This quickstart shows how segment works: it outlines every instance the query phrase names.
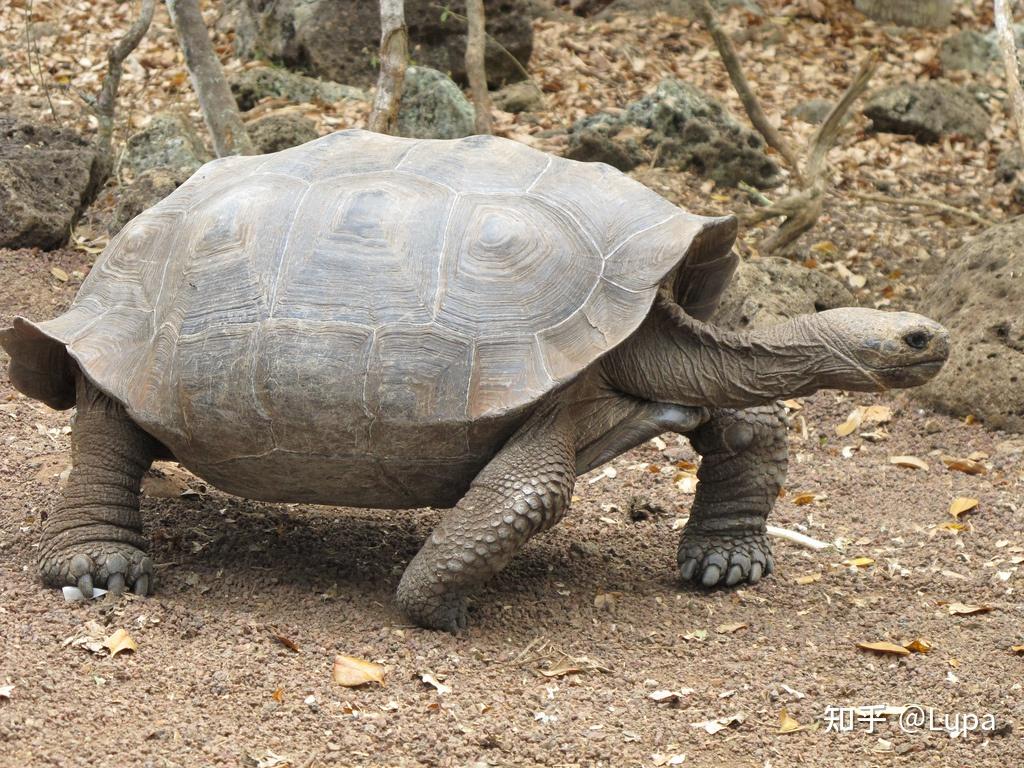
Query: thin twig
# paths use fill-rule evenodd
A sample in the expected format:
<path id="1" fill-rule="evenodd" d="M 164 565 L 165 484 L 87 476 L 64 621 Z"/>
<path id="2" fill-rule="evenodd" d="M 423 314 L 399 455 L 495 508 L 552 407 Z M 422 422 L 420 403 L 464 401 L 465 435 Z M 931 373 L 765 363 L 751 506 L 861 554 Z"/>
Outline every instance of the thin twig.
<path id="1" fill-rule="evenodd" d="M 1022 152 L 1024 152 L 1024 95 L 1020 82 L 1019 66 L 1012 20 L 1012 15 L 1006 0 L 994 0 L 994 6 L 995 26 L 1007 77 L 1007 87 L 1010 98 L 1011 107 L 1017 128 L 1018 139 Z"/>
<path id="2" fill-rule="evenodd" d="M 752 123 L 768 144 L 782 155 L 798 183 L 801 177 L 797 156 L 765 115 L 746 78 L 731 40 L 718 23 L 717 19 L 707 0 L 691 0 L 691 6 L 695 15 L 712 36 L 729 76 Z"/>
<path id="3" fill-rule="evenodd" d="M 393 133 L 396 127 L 404 83 L 405 72 L 409 62 L 408 53 L 408 34 L 405 22 L 403 0 L 381 0 L 380 9 L 381 17 L 380 70 L 374 102 L 368 125 L 371 131 L 388 134 Z"/>
<path id="4" fill-rule="evenodd" d="M 63 124 L 54 107 L 51 97 L 48 83 L 43 73 L 43 69 L 40 60 L 39 51 L 31 32 L 31 19 L 33 11 L 33 0 L 29 0 L 26 6 L 24 14 L 25 22 L 25 32 L 26 50 L 28 57 L 29 72 L 43 92 L 51 113 L 60 128 L 63 128 Z M 33 69 L 33 51 L 35 55 L 35 69 Z"/>
<path id="5" fill-rule="evenodd" d="M 932 209 L 961 216 L 984 226 L 991 226 L 996 223 L 974 212 L 960 208 L 938 201 L 926 198 L 916 197 L 891 197 L 883 195 L 855 192 L 843 192 L 842 196 L 866 201 L 898 206 L 912 206 Z"/>
<path id="6" fill-rule="evenodd" d="M 770 536 L 788 541 L 816 551 L 817 551 L 833 546 L 827 542 L 821 541 L 801 533 L 772 525 L 766 525 L 766 533 Z"/>
<path id="7" fill-rule="evenodd" d="M 516 57 L 501 43 L 489 33 L 485 33 L 486 38 L 511 60 L 513 64 L 519 71 L 523 75 L 524 79 L 534 84 L 540 90 L 542 90 L 540 86 Z M 448 6 L 434 3 L 432 7 L 440 10 L 448 17 L 453 18 L 468 25 L 468 18 L 456 12 Z"/>

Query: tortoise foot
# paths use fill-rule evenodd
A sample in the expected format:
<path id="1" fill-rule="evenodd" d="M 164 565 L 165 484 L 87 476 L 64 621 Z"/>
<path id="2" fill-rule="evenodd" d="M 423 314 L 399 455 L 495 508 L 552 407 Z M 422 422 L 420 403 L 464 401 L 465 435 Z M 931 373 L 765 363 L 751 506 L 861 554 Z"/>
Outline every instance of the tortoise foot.
<path id="1" fill-rule="evenodd" d="M 130 544 L 98 541 L 81 543 L 61 550 L 47 552 L 40 560 L 40 570 L 43 581 L 48 585 L 56 587 L 75 586 L 87 597 L 92 597 L 94 587 L 104 588 L 117 595 L 128 589 L 138 595 L 148 595 L 153 585 L 153 562 L 146 553 Z"/>
<path id="2" fill-rule="evenodd" d="M 424 628 L 447 631 L 455 635 L 465 630 L 468 624 L 467 599 L 462 594 L 436 592 L 437 584 L 431 585 L 435 589 L 416 589 L 409 579 L 403 578 L 396 595 L 397 604 L 403 613 L 414 623 Z"/>
<path id="3" fill-rule="evenodd" d="M 678 561 L 682 578 L 709 587 L 721 585 L 734 586 L 743 582 L 755 583 L 774 570 L 774 561 L 770 544 L 764 532 L 737 533 L 713 532 L 686 529 L 683 533 L 678 552 Z"/>

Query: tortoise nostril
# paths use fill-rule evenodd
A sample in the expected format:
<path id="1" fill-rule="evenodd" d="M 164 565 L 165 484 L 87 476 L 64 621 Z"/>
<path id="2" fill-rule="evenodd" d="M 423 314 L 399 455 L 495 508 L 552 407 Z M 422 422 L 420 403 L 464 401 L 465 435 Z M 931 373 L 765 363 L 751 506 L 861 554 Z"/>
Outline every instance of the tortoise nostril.
<path id="1" fill-rule="evenodd" d="M 904 342 L 910 347 L 916 350 L 922 350 L 926 348 L 931 339 L 931 335 L 924 331 L 916 331 L 906 334 L 903 338 Z"/>

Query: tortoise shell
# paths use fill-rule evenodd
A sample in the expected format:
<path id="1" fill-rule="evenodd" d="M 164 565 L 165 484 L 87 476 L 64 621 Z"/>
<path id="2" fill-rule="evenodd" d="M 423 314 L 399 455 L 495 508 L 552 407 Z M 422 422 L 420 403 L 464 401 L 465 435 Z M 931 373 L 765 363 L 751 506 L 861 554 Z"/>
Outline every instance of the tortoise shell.
<path id="1" fill-rule="evenodd" d="M 252 498 L 404 507 L 441 501 L 438 490 L 486 462 L 536 402 L 574 377 L 630 335 L 647 315 L 659 285 L 672 273 L 691 313 L 706 314 L 731 274 L 734 221 L 692 216 L 611 167 L 557 158 L 512 141 L 483 135 L 455 141 L 411 140 L 348 129 L 273 155 L 223 158 L 207 164 L 173 194 L 129 223 L 99 257 L 67 314 L 38 325 L 20 318 L 0 338 L 13 357 L 50 376 L 19 384 L 23 390 L 58 407 L 73 406 L 74 392 L 59 364 L 64 348 L 84 373 L 183 463 L 221 488 Z"/>

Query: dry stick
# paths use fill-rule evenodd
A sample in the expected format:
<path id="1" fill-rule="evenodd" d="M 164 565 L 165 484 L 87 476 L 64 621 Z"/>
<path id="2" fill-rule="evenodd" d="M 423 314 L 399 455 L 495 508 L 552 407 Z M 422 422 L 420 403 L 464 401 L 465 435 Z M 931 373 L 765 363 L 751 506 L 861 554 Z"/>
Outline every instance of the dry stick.
<path id="1" fill-rule="evenodd" d="M 51 113 L 60 128 L 63 128 L 63 124 L 52 103 L 49 87 L 40 62 L 39 49 L 31 32 L 31 19 L 33 12 L 33 1 L 29 0 L 26 6 L 24 15 L 25 23 L 25 31 L 26 51 L 28 58 L 29 72 L 38 86 L 42 89 Z M 33 51 L 35 55 L 35 69 L 33 69 Z"/>
<path id="2" fill-rule="evenodd" d="M 711 34 L 734 87 L 752 123 L 768 144 L 782 155 L 799 185 L 801 177 L 797 156 L 765 115 L 746 78 L 731 40 L 718 23 L 717 19 L 707 0 L 691 0 L 691 6 L 697 18 Z"/>
<path id="3" fill-rule="evenodd" d="M 785 248 L 814 226 L 821 214 L 826 183 L 827 167 L 826 160 L 828 153 L 836 143 L 850 110 L 866 89 L 877 67 L 879 57 L 873 51 L 867 58 L 856 76 L 840 99 L 830 111 L 825 120 L 813 137 L 804 173 L 801 191 L 773 207 L 792 210 L 778 230 L 759 244 L 759 249 L 768 255 Z"/>
<path id="4" fill-rule="evenodd" d="M 492 130 L 491 100 L 488 89 L 485 65 L 485 47 L 486 41 L 484 0 L 466 0 L 466 14 L 468 22 L 467 41 L 465 56 L 465 64 L 475 110 L 475 129 L 477 134 L 489 134 Z"/>
<path id="5" fill-rule="evenodd" d="M 897 198 L 874 194 L 854 192 L 844 192 L 842 195 L 870 202 L 874 202 L 896 206 L 912 206 L 932 209 L 964 217 L 984 226 L 991 226 L 996 223 L 972 211 L 963 209 L 944 203 L 926 198 L 914 197 L 905 197 Z"/>
<path id="6" fill-rule="evenodd" d="M 408 34 L 405 24 L 403 0 L 381 0 L 381 33 L 380 56 L 381 66 L 373 108 L 369 120 L 369 129 L 379 133 L 392 134 L 396 128 L 406 69 L 408 65 Z"/>
<path id="7" fill-rule="evenodd" d="M 167 7 L 184 53 L 187 68 L 218 157 L 241 154 L 248 155 L 256 153 L 243 123 L 235 100 L 226 81 L 220 62 L 215 53 L 204 21 L 197 0 L 167 0 Z"/>
<path id="8" fill-rule="evenodd" d="M 112 139 L 118 90 L 123 72 L 123 62 L 137 47 L 149 29 L 154 14 L 155 0 L 143 0 L 140 14 L 127 32 L 108 52 L 108 68 L 98 97 L 92 106 L 99 122 L 96 142 L 100 157 L 100 166 L 99 182 L 101 186 L 110 174 L 113 164 Z"/>
<path id="9" fill-rule="evenodd" d="M 995 25 L 1006 72 L 1008 90 L 1010 97 L 1011 107 L 1017 128 L 1019 142 L 1022 152 L 1024 152 L 1024 95 L 1020 82 L 1019 66 L 1011 14 L 1006 0 L 995 0 Z"/>

